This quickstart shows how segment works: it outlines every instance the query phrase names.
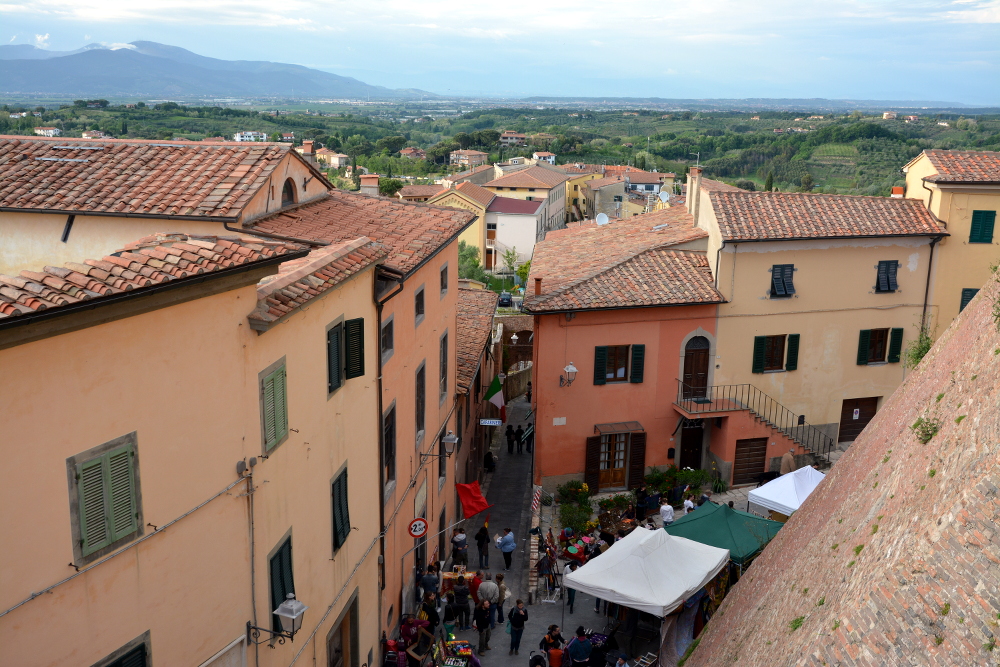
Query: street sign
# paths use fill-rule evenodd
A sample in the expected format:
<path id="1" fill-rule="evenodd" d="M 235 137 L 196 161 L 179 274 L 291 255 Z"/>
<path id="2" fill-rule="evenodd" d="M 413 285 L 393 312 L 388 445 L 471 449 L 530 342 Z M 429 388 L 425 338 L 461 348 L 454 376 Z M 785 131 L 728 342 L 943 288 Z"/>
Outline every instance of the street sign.
<path id="1" fill-rule="evenodd" d="M 428 532 L 428 524 L 426 519 L 418 517 L 411 521 L 408 527 L 408 531 L 411 537 L 416 538 L 423 537 Z"/>
<path id="2" fill-rule="evenodd" d="M 481 418 L 479 421 L 480 425 L 487 426 L 498 426 L 502 425 L 502 420 L 498 419 L 489 419 Z"/>

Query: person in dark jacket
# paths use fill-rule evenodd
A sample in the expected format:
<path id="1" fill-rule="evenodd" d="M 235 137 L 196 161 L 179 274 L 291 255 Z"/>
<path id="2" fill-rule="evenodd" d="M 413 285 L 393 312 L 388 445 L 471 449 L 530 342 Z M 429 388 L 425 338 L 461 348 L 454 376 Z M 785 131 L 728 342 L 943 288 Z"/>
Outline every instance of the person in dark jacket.
<path id="1" fill-rule="evenodd" d="M 467 584 L 464 576 L 459 576 L 453 589 L 455 601 L 456 615 L 460 631 L 470 629 L 470 611 L 469 606 L 470 590 Z"/>
<path id="2" fill-rule="evenodd" d="M 440 616 L 437 610 L 437 601 L 435 593 L 426 593 L 421 606 L 421 610 L 427 617 L 427 621 L 429 625 L 427 629 L 433 635 L 440 623 Z"/>
<path id="3" fill-rule="evenodd" d="M 518 454 L 522 453 L 524 431 L 521 425 L 518 425 L 514 435 L 515 440 Z"/>
<path id="4" fill-rule="evenodd" d="M 489 569 L 489 549 L 491 539 L 487 528 L 483 525 L 474 537 L 479 551 L 479 567 L 483 569 Z"/>
<path id="5" fill-rule="evenodd" d="M 494 456 L 491 450 L 487 450 L 484 455 L 483 467 L 486 472 L 493 472 L 495 469 L 495 465 Z"/>
<path id="6" fill-rule="evenodd" d="M 443 628 L 446 641 L 449 640 L 454 633 L 458 614 L 457 613 L 455 603 L 455 597 L 453 593 L 449 592 L 446 596 L 446 602 L 443 611 Z"/>
<path id="7" fill-rule="evenodd" d="M 511 625 L 511 640 L 509 654 L 519 654 L 519 647 L 525 624 L 528 619 L 528 611 L 524 606 L 523 600 L 517 599 L 514 606 L 508 614 L 508 619 Z"/>
<path id="8" fill-rule="evenodd" d="M 426 573 L 421 578 L 420 585 L 425 595 L 429 593 L 437 594 L 439 585 L 439 580 L 437 576 L 435 567 L 432 563 L 427 566 Z"/>
<path id="9" fill-rule="evenodd" d="M 509 454 L 513 454 L 514 450 L 515 436 L 513 425 L 508 424 L 505 434 Z"/>
<path id="10" fill-rule="evenodd" d="M 593 649 L 593 645 L 587 637 L 584 627 L 581 626 L 576 629 L 576 635 L 567 645 L 566 650 L 571 660 L 573 665 L 585 665 L 589 660 Z"/>
<path id="11" fill-rule="evenodd" d="M 478 655 L 485 655 L 485 651 L 490 649 L 489 642 L 491 637 L 490 620 L 490 605 L 488 601 L 484 600 L 481 604 L 477 605 L 476 609 L 473 615 L 474 619 L 474 624 L 479 634 Z"/>

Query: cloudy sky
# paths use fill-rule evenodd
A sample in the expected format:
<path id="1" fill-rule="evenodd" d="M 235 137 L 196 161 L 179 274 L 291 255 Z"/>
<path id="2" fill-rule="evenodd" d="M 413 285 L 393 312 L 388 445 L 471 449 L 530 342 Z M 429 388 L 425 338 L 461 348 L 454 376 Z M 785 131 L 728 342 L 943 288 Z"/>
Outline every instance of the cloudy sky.
<path id="1" fill-rule="evenodd" d="M 638 96 L 715 98 L 777 97 L 927 100 L 1000 105 L 1000 0 L 686 0 L 637 0 L 612 2 L 595 0 L 354 0 L 131 0 L 0 0 L 0 43 L 31 43 L 55 50 L 71 50 L 93 42 L 112 44 L 146 40 L 174 45 L 217 58 L 290 62 L 353 76 L 373 85 L 420 88 L 443 94 L 516 96 L 539 95 Z"/>

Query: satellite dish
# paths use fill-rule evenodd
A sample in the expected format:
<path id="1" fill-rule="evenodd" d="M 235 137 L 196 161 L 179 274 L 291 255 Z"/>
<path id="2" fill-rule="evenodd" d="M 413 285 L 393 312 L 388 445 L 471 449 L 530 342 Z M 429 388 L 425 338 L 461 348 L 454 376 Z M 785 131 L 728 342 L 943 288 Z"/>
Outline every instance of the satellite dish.
<path id="1" fill-rule="evenodd" d="M 663 191 L 659 192 L 658 197 L 661 202 L 666 203 L 669 199 L 669 194 L 666 192 Z"/>
<path id="2" fill-rule="evenodd" d="M 604 213 L 599 213 L 596 217 L 596 221 L 599 226 L 605 225 L 610 222 L 609 216 Z"/>

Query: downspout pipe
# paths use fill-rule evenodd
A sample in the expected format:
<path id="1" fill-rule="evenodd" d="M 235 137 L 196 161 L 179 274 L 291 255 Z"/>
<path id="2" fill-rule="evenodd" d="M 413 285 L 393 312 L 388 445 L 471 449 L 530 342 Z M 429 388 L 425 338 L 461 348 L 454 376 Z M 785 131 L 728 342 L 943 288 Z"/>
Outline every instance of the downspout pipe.
<path id="1" fill-rule="evenodd" d="M 921 332 L 927 329 L 927 322 L 926 318 L 929 296 L 929 292 L 935 245 L 944 237 L 942 236 L 936 236 L 931 239 L 927 275 L 925 286 L 925 292 L 923 301 L 921 321 Z"/>

